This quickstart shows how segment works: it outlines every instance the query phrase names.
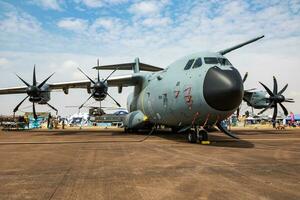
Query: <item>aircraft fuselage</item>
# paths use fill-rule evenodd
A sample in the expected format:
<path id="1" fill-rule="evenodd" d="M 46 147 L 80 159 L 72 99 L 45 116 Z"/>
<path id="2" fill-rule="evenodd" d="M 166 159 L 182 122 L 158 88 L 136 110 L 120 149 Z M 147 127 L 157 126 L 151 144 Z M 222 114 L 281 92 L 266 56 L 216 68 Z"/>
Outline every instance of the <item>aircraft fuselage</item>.
<path id="1" fill-rule="evenodd" d="M 138 110 L 142 111 L 147 118 L 151 123 L 162 124 L 170 126 L 207 125 L 216 123 L 228 117 L 235 111 L 242 101 L 244 89 L 241 77 L 239 73 L 226 58 L 218 53 L 200 53 L 187 56 L 175 62 L 162 71 L 154 73 L 147 73 L 144 77 L 143 84 L 135 87 L 134 93 L 128 97 L 128 109 L 130 112 Z"/>

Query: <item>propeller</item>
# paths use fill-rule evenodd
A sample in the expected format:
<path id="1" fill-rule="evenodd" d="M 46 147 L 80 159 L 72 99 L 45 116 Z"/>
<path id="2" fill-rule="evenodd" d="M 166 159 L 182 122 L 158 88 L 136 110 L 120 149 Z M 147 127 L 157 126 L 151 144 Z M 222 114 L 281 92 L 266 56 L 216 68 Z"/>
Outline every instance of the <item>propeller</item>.
<path id="1" fill-rule="evenodd" d="M 275 121 L 277 116 L 278 109 L 278 105 L 280 106 L 286 116 L 288 115 L 288 112 L 284 105 L 281 103 L 285 102 L 294 103 L 294 100 L 290 98 L 285 98 L 285 96 L 283 96 L 283 94 L 287 88 L 288 86 L 288 84 L 286 84 L 278 93 L 278 85 L 275 76 L 273 76 L 273 91 L 270 90 L 266 85 L 261 82 L 259 82 L 265 89 L 269 96 L 270 97 L 265 99 L 269 101 L 269 105 L 257 114 L 261 114 L 267 110 L 271 108 L 274 108 L 272 120 Z"/>
<path id="2" fill-rule="evenodd" d="M 107 94 L 116 104 L 118 107 L 122 107 L 121 106 L 107 91 L 108 87 L 106 83 L 107 81 L 111 76 L 117 69 L 115 69 L 102 81 L 100 80 L 100 76 L 99 69 L 97 71 L 97 80 L 95 81 L 88 76 L 82 69 L 78 68 L 78 70 L 86 76 L 90 81 L 93 85 L 93 91 L 91 95 L 88 98 L 79 108 L 80 110 L 93 96 L 94 98 L 97 93 L 97 96 L 104 96 L 104 99 Z M 99 67 L 99 58 L 97 61 L 97 66 Z M 103 99 L 100 99 L 100 103 L 103 100 Z M 101 109 L 101 106 L 100 107 Z"/>
<path id="3" fill-rule="evenodd" d="M 243 84 L 246 80 L 248 76 L 248 72 L 246 72 L 242 80 L 243 82 Z M 238 119 L 239 116 L 240 110 L 240 107 L 238 107 L 237 110 L 237 115 L 236 113 Z M 244 98 L 243 97 L 243 99 L 244 99 Z"/>
<path id="4" fill-rule="evenodd" d="M 38 84 L 36 80 L 36 75 L 35 66 L 34 64 L 33 73 L 33 80 L 32 85 L 31 85 L 19 76 L 16 74 L 17 77 L 27 86 L 26 90 L 27 96 L 15 107 L 13 111 L 15 116 L 15 114 L 19 108 L 26 99 L 29 98 L 29 101 L 33 103 L 32 107 L 33 111 L 34 118 L 37 119 L 37 116 L 35 107 L 35 103 L 39 103 L 37 102 L 41 101 L 41 93 L 46 92 L 42 90 L 42 88 L 46 83 L 53 75 L 54 73 L 52 74 L 39 84 Z M 57 111 L 53 106 L 49 106 L 53 109 Z"/>
<path id="5" fill-rule="evenodd" d="M 248 72 L 246 72 L 242 80 L 243 82 L 243 84 L 246 80 L 248 76 Z"/>

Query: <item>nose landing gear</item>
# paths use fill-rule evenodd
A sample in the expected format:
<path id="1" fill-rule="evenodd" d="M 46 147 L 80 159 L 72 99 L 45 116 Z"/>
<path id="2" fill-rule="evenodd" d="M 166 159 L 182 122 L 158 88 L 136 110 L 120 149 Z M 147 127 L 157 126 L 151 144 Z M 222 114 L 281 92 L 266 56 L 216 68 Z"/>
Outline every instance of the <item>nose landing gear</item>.
<path id="1" fill-rule="evenodd" d="M 189 143 L 197 143 L 198 141 L 202 144 L 210 144 L 210 141 L 208 139 L 208 135 L 206 130 L 202 128 L 198 127 L 196 128 L 194 129 L 196 130 L 189 130 L 188 135 L 188 137 L 187 138 Z"/>

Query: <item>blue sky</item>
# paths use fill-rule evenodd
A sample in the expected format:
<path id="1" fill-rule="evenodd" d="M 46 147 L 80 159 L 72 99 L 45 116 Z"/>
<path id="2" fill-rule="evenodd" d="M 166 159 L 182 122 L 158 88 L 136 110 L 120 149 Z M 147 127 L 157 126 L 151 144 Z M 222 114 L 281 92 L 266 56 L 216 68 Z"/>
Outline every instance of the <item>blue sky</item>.
<path id="1" fill-rule="evenodd" d="M 188 54 L 200 51 L 217 51 L 263 34 L 267 36 L 262 40 L 232 53 L 227 56 L 241 73 L 249 72 L 249 77 L 246 84 L 247 88 L 259 87 L 258 81 L 262 81 L 272 86 L 272 75 L 276 76 L 281 84 L 289 83 L 288 96 L 300 100 L 300 93 L 297 82 L 298 78 L 294 72 L 299 70 L 300 56 L 300 0 L 294 0 L 268 0 L 264 1 L 256 0 L 250 1 L 238 0 L 210 1 L 188 0 L 184 1 L 160 0 L 64 0 L 0 0 L 0 71 L 0 87 L 5 87 L 19 85 L 19 81 L 14 77 L 13 72 L 17 72 L 25 78 L 30 78 L 33 64 L 37 64 L 37 70 L 42 78 L 55 71 L 55 76 L 51 78 L 51 82 L 85 79 L 76 69 L 80 65 L 90 74 L 95 73 L 90 67 L 94 65 L 97 58 L 103 63 L 108 64 L 131 61 L 138 55 L 143 62 L 164 67 L 181 57 Z M 86 98 L 82 91 L 75 91 L 67 97 L 59 94 L 53 94 L 53 104 L 63 104 L 63 99 L 67 99 L 71 104 L 79 104 Z M 21 96 L 1 96 L 1 100 L 12 102 L 10 106 L 0 107 L 1 112 L 8 113 Z M 127 93 L 121 95 L 115 94 L 125 107 Z M 294 104 L 286 106 L 300 113 L 300 106 Z"/>

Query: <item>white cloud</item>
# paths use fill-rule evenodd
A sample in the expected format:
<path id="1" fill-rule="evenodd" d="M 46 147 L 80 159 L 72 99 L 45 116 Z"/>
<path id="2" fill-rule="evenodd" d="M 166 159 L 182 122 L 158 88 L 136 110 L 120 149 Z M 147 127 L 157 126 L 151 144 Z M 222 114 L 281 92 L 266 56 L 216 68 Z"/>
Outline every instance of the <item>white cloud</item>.
<path id="1" fill-rule="evenodd" d="M 130 11 L 135 14 L 144 15 L 155 14 L 159 13 L 160 9 L 159 5 L 157 4 L 153 1 L 144 1 L 134 4 L 130 7 Z"/>
<path id="2" fill-rule="evenodd" d="M 289 3 L 290 10 L 294 13 L 292 14 L 299 14 L 300 12 L 300 1 L 298 0 L 290 0 Z"/>
<path id="3" fill-rule="evenodd" d="M 166 26 L 170 24 L 171 23 L 171 19 L 166 17 L 161 17 L 163 18 L 148 18 L 142 21 L 142 23 L 143 25 L 151 27 L 156 26 Z"/>
<path id="4" fill-rule="evenodd" d="M 93 8 L 102 7 L 103 5 L 103 0 L 80 0 L 76 2 L 81 3 L 88 7 Z"/>
<path id="5" fill-rule="evenodd" d="M 88 26 L 88 22 L 86 20 L 75 18 L 66 18 L 61 20 L 57 23 L 58 27 L 63 28 L 68 30 L 77 31 L 84 31 Z"/>
<path id="6" fill-rule="evenodd" d="M 137 2 L 131 5 L 129 9 L 129 11 L 135 15 L 146 16 L 151 15 L 155 15 L 160 14 L 164 6 L 165 6 L 170 2 L 166 0 L 153 0 L 151 1 L 143 1 Z"/>
<path id="7" fill-rule="evenodd" d="M 4 57 L 0 57 L 0 69 L 3 70 L 10 68 L 8 67 L 9 63 L 10 63 L 8 59 Z"/>
<path id="8" fill-rule="evenodd" d="M 41 24 L 36 19 L 29 15 L 25 13 L 21 12 L 10 12 L 6 14 L 6 18 L 1 21 L 0 22 L 0 30 L 1 32 L 10 33 L 28 34 L 41 31 Z"/>
<path id="9" fill-rule="evenodd" d="M 127 0 L 76 0 L 74 1 L 78 4 L 82 4 L 89 8 L 98 8 L 109 5 L 113 5 L 123 3 L 129 1 Z"/>
<path id="10" fill-rule="evenodd" d="M 57 10 L 61 11 L 62 9 L 61 4 L 61 0 L 31 0 L 30 2 L 45 9 L 56 10 Z"/>
<path id="11" fill-rule="evenodd" d="M 112 19 L 103 18 L 99 18 L 97 19 L 96 19 L 92 26 L 94 28 L 96 28 L 101 27 L 105 29 L 110 30 L 114 27 L 117 22 L 116 20 Z"/>
<path id="12" fill-rule="evenodd" d="M 215 4 L 210 1 L 192 1 L 188 4 L 173 5 L 171 10 L 168 1 L 146 1 L 155 3 L 151 7 L 136 6 L 145 1 L 135 1 L 128 11 L 133 14 L 130 18 L 120 18 L 108 14 L 104 17 L 100 15 L 90 21 L 74 18 L 64 18 L 56 24 L 60 27 L 75 33 L 64 36 L 43 30 L 40 23 L 31 16 L 26 17 L 19 13 L 15 15 L 11 14 L 0 20 L 0 41 L 1 47 L 0 58 L 5 58 L 9 60 L 9 69 L 4 69 L 0 75 L 0 86 L 17 85 L 19 81 L 8 77 L 12 72 L 18 71 L 31 79 L 32 67 L 35 62 L 39 66 L 43 66 L 42 71 L 57 71 L 52 80 L 59 82 L 71 79 L 80 79 L 85 78 L 71 65 L 93 66 L 97 57 L 102 58 L 106 64 L 131 61 L 138 55 L 142 62 L 164 67 L 178 58 L 187 54 L 205 50 L 218 51 L 262 34 L 267 35 L 264 39 L 226 55 L 242 74 L 249 72 L 246 88 L 257 88 L 262 89 L 257 81 L 261 81 L 272 87 L 272 75 L 276 75 L 280 88 L 286 83 L 290 84 L 285 94 L 293 93 L 296 102 L 300 102 L 300 97 L 295 92 L 299 92 L 297 71 L 299 66 L 300 32 L 300 16 L 292 14 L 290 4 L 281 2 L 261 5 L 250 11 L 248 1 L 237 1 L 224 1 Z M 87 98 L 82 91 L 74 93 L 74 97 L 66 96 L 53 96 L 54 104 L 65 105 L 66 101 L 79 104 L 81 97 Z M 286 105 L 290 109 L 300 113 L 300 103 Z M 17 51 L 30 51 L 38 53 L 31 53 L 21 56 Z M 87 67 L 83 69 L 93 76 L 94 71 Z M 122 101 L 126 101 L 126 92 L 122 96 L 118 96 Z M 3 50 L 13 50 L 4 55 Z M 65 53 L 73 53 L 72 57 Z M 29 67 L 23 69 L 24 64 Z"/>

